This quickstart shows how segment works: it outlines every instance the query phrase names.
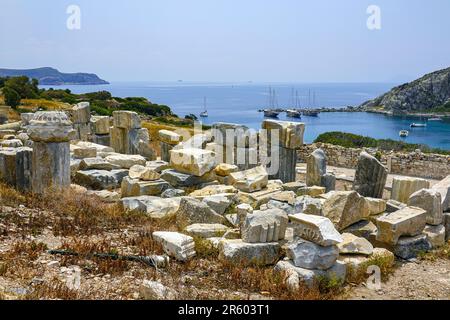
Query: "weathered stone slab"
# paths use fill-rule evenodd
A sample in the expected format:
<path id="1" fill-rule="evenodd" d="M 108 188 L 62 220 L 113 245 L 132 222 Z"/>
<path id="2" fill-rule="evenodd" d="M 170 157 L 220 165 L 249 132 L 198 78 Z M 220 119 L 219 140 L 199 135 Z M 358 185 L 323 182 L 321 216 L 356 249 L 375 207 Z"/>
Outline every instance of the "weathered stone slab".
<path id="1" fill-rule="evenodd" d="M 450 213 L 444 213 L 444 226 L 446 230 L 446 241 L 450 240 Z"/>
<path id="2" fill-rule="evenodd" d="M 293 224 L 294 230 L 294 234 L 304 239 L 312 242 L 322 246 L 329 246 L 337 244 L 343 241 L 342 237 L 339 233 L 335 228 L 332 222 L 328 218 L 324 217 L 304 214 L 300 213 L 301 214 L 289 215 L 289 217 Z"/>
<path id="3" fill-rule="evenodd" d="M 121 199 L 120 202 L 124 210 L 126 211 L 143 213 L 148 215 L 154 219 L 161 219 L 170 217 L 174 216 L 179 207 L 181 199 L 179 198 L 162 198 L 154 196 L 139 196 L 137 197 L 126 197 Z"/>
<path id="4" fill-rule="evenodd" d="M 238 191 L 235 187 L 226 185 L 210 185 L 198 190 L 193 191 L 190 195 L 190 196 L 195 197 L 205 197 L 215 195 L 232 194 L 236 194 Z"/>
<path id="5" fill-rule="evenodd" d="M 118 154 L 114 154 L 116 155 L 111 155 L 106 157 L 105 160 L 109 162 L 114 165 L 120 166 L 122 168 L 128 169 L 135 165 L 139 165 L 144 166 L 146 165 L 146 161 L 145 158 L 139 155 L 132 155 Z"/>
<path id="6" fill-rule="evenodd" d="M 114 149 L 108 146 L 103 145 L 85 141 L 79 141 L 75 143 L 75 146 L 83 148 L 93 148 L 97 149 L 97 152 L 99 155 L 105 153 L 113 153 L 114 151 Z"/>
<path id="7" fill-rule="evenodd" d="M 222 240 L 219 244 L 219 259 L 223 260 L 234 265 L 245 266 L 253 265 L 262 266 L 274 264 L 277 262 L 281 254 L 281 247 L 278 242 L 266 243 L 246 243 L 239 239 L 235 240 Z"/>
<path id="8" fill-rule="evenodd" d="M 309 287 L 319 286 L 318 285 L 321 278 L 337 280 L 343 284 L 346 278 L 347 270 L 346 266 L 342 261 L 337 261 L 332 267 L 327 270 L 317 270 L 319 269 L 311 270 L 295 266 L 292 261 L 279 261 L 275 267 L 275 272 L 283 272 L 288 276 L 287 283 L 290 290 L 297 291 L 300 287 L 300 283 L 304 283 Z"/>
<path id="9" fill-rule="evenodd" d="M 108 170 L 81 170 L 76 172 L 75 177 L 75 182 L 81 185 L 95 190 L 110 189 L 114 189 L 120 187 L 122 181 L 124 177 L 128 176 L 128 171 L 123 169 L 107 171 Z"/>
<path id="10" fill-rule="evenodd" d="M 120 169 L 120 166 L 114 165 L 100 157 L 97 157 L 93 158 L 85 158 L 80 161 L 79 166 L 79 170 L 105 170 L 109 171 L 115 169 Z"/>
<path id="11" fill-rule="evenodd" d="M 217 194 L 219 195 L 213 195 L 204 197 L 202 201 L 206 204 L 217 213 L 221 215 L 223 215 L 228 208 L 229 208 L 232 203 L 232 201 L 227 197 L 223 195 Z"/>
<path id="12" fill-rule="evenodd" d="M 207 174 L 201 177 L 196 176 L 183 173 L 177 171 L 172 169 L 167 169 L 162 171 L 161 175 L 161 179 L 167 181 L 172 187 L 177 188 L 183 188 L 201 185 L 201 184 L 209 182 L 214 181 L 214 176 L 210 174 Z"/>
<path id="13" fill-rule="evenodd" d="M 1 142 L 1 146 L 4 148 L 18 148 L 23 146 L 23 144 L 21 140 L 17 139 L 7 139 L 9 140 L 4 140 Z"/>
<path id="14" fill-rule="evenodd" d="M 410 196 L 417 191 L 421 189 L 426 189 L 430 188 L 430 182 L 427 180 L 418 178 L 406 177 L 394 177 L 393 182 L 391 195 L 391 199 L 404 203 L 407 203 Z"/>
<path id="15" fill-rule="evenodd" d="M 380 161 L 366 152 L 362 152 L 359 158 L 354 180 L 353 189 L 363 196 L 367 197 L 378 198 L 382 198 L 384 189 L 386 182 L 388 174 L 387 169 L 382 165 Z"/>
<path id="16" fill-rule="evenodd" d="M 184 190 L 178 189 L 173 189 L 171 188 L 166 190 L 161 194 L 161 198 L 166 198 L 181 197 L 186 195 L 186 193 Z"/>
<path id="17" fill-rule="evenodd" d="M 176 214 L 177 216 L 176 222 L 178 227 L 182 229 L 189 225 L 197 223 L 215 223 L 222 224 L 226 223 L 226 219 L 221 215 L 217 213 L 213 210 L 205 203 L 197 199 L 193 198 L 186 197 L 182 197 L 179 208 Z"/>
<path id="18" fill-rule="evenodd" d="M 113 126 L 118 128 L 129 129 L 127 130 L 134 129 L 140 129 L 141 127 L 141 121 L 139 115 L 135 112 L 130 111 L 126 111 L 120 110 L 122 111 L 114 111 L 113 114 Z"/>
<path id="19" fill-rule="evenodd" d="M 92 147 L 88 147 L 86 148 L 82 147 L 78 147 L 74 149 L 73 154 L 74 152 L 74 157 L 78 159 L 90 158 L 94 158 L 97 157 L 97 149 Z"/>
<path id="20" fill-rule="evenodd" d="M 386 212 L 387 207 L 387 203 L 386 200 L 375 198 L 365 197 L 367 198 L 365 198 L 368 205 L 369 215 L 371 216 L 380 214 Z"/>
<path id="21" fill-rule="evenodd" d="M 160 160 L 154 160 L 152 161 L 148 161 L 146 162 L 146 166 L 156 172 L 161 173 L 162 171 L 170 168 L 170 166 L 168 162 Z"/>
<path id="22" fill-rule="evenodd" d="M 320 246 L 316 244 L 303 239 L 299 239 L 287 245 L 287 255 L 293 262 L 295 266 L 308 269 L 313 269 L 326 270 L 332 267 L 335 263 L 339 255 L 339 250 L 336 245 L 328 246 Z"/>
<path id="23" fill-rule="evenodd" d="M 185 230 L 189 235 L 196 237 L 207 238 L 218 237 L 222 237 L 230 228 L 224 225 L 220 224 L 193 224 L 186 227 Z"/>
<path id="24" fill-rule="evenodd" d="M 250 243 L 261 243 L 278 241 L 284 239 L 287 226 L 289 220 L 287 214 L 283 211 L 279 209 L 272 209 L 264 211 L 255 211 L 251 214 L 247 215 L 241 229 L 242 237 L 242 241 Z"/>
<path id="25" fill-rule="evenodd" d="M 26 147 L 22 147 L 17 149 L 16 154 L 16 166 L 15 164 L 16 169 L 15 174 L 16 172 L 16 186 L 18 190 L 23 192 L 27 192 L 31 191 L 32 177 L 31 173 L 32 169 L 32 155 L 33 149 Z"/>
<path id="26" fill-rule="evenodd" d="M 324 194 L 326 192 L 326 188 L 324 187 L 317 186 L 314 186 L 310 187 L 304 187 L 297 190 L 297 195 L 300 196 L 306 196 L 317 197 Z"/>
<path id="27" fill-rule="evenodd" d="M 394 253 L 396 256 L 406 260 L 416 258 L 420 252 L 421 253 L 426 252 L 432 249 L 432 245 L 428 240 L 426 234 L 420 234 L 410 237 L 401 237 L 398 242 L 394 248 Z"/>
<path id="28" fill-rule="evenodd" d="M 297 195 L 298 190 L 303 188 L 306 187 L 306 184 L 302 182 L 298 181 L 294 181 L 296 182 L 292 182 L 284 183 L 283 185 L 283 189 L 286 191 L 292 191 L 296 193 Z"/>
<path id="29" fill-rule="evenodd" d="M 366 238 L 358 237 L 350 233 L 343 233 L 342 235 L 343 241 L 337 245 L 340 254 L 349 254 L 370 255 L 373 253 L 373 246 Z"/>
<path id="30" fill-rule="evenodd" d="M 130 168 L 129 173 L 130 178 L 135 179 L 137 179 L 147 181 L 152 181 L 160 179 L 160 174 L 157 172 L 148 167 L 140 165 L 135 165 Z"/>
<path id="31" fill-rule="evenodd" d="M 160 141 L 170 145 L 175 145 L 179 144 L 182 140 L 182 136 L 172 131 L 166 130 L 160 130 L 158 133 Z"/>
<path id="32" fill-rule="evenodd" d="M 408 201 L 408 205 L 418 207 L 423 209 L 427 212 L 427 216 L 426 220 L 427 224 L 434 225 L 440 225 L 443 221 L 443 212 L 442 207 L 441 194 L 437 191 L 433 189 L 421 189 L 410 196 Z"/>
<path id="33" fill-rule="evenodd" d="M 237 172 L 239 169 L 236 165 L 224 163 L 220 163 L 222 164 L 217 165 L 215 169 L 215 171 L 216 175 L 224 177 L 228 176 L 232 173 Z"/>
<path id="34" fill-rule="evenodd" d="M 433 248 L 437 248 L 442 246 L 445 244 L 446 240 L 446 231 L 444 225 L 426 225 L 423 232 L 427 237 L 428 240 L 431 244 Z"/>
<path id="35" fill-rule="evenodd" d="M 362 237 L 368 240 L 375 236 L 376 237 L 377 232 L 377 228 L 375 224 L 373 222 L 365 220 L 356 223 L 342 230 L 343 233 L 350 233 L 358 237 Z"/>
<path id="36" fill-rule="evenodd" d="M 110 131 L 110 117 L 108 116 L 92 116 L 90 120 L 92 128 L 92 132 L 97 135 L 109 135 Z"/>
<path id="37" fill-rule="evenodd" d="M 356 191 L 334 191 L 329 193 L 329 197 L 325 201 L 322 208 L 323 215 L 331 220 L 339 231 L 361 220 L 363 220 L 369 217 L 369 212 L 368 205 L 364 197 L 360 196 Z"/>
<path id="38" fill-rule="evenodd" d="M 130 177 L 126 177 L 122 179 L 121 187 L 122 197 L 133 197 L 146 195 L 153 196 L 159 196 L 163 192 L 171 186 L 165 181 L 161 179 L 152 181 L 141 181 L 137 179 L 131 179 Z"/>
<path id="39" fill-rule="evenodd" d="M 215 156 L 213 152 L 207 150 L 188 148 L 189 149 L 170 150 L 170 165 L 176 170 L 183 173 L 190 174 L 197 176 L 202 176 L 214 169 L 216 165 L 215 160 Z"/>
<path id="40" fill-rule="evenodd" d="M 279 145 L 285 148 L 290 149 L 300 149 L 303 145 L 303 140 L 305 127 L 305 123 L 293 122 L 282 121 L 270 120 L 264 120 L 262 124 L 262 129 L 269 130 L 279 130 L 279 139 L 280 137 Z"/>
<path id="41" fill-rule="evenodd" d="M 326 173 L 326 155 L 322 149 L 317 149 L 307 157 L 307 161 L 306 182 L 307 186 L 322 186 L 322 178 Z"/>
<path id="42" fill-rule="evenodd" d="M 158 231 L 153 233 L 153 239 L 162 245 L 165 253 L 174 258 L 180 261 L 186 261 L 194 257 L 196 253 L 195 250 L 195 244 L 193 238 L 189 236 L 175 232 L 162 232 Z"/>
<path id="43" fill-rule="evenodd" d="M 259 191 L 266 187 L 268 183 L 268 175 L 266 170 L 262 167 L 257 167 L 244 171 L 236 172 L 230 174 L 232 184 L 238 189 L 244 192 L 252 192 Z"/>
<path id="44" fill-rule="evenodd" d="M 439 182 L 432 187 L 432 189 L 438 191 L 441 195 L 442 207 L 443 211 L 447 211 L 450 210 L 450 175 L 444 179 Z"/>
<path id="45" fill-rule="evenodd" d="M 383 216 L 377 219 L 377 226 L 378 230 L 377 239 L 378 241 L 390 244 L 395 245 L 401 236 L 415 236 L 421 233 L 425 227 L 426 223 L 426 211 L 422 209 L 414 207 L 407 207 L 400 210 Z"/>
<path id="46" fill-rule="evenodd" d="M 264 204 L 268 203 L 274 195 L 282 192 L 282 182 L 278 180 L 269 180 L 267 187 L 260 191 L 253 192 L 249 193 L 240 191 L 237 196 L 240 203 L 245 203 L 251 205 L 255 209 L 259 208 Z"/>
<path id="47" fill-rule="evenodd" d="M 89 123 L 91 115 L 90 112 L 90 103 L 88 102 L 81 102 L 77 104 L 72 108 L 72 118 L 73 122 L 78 124 L 83 123 Z"/>
<path id="48" fill-rule="evenodd" d="M 98 190 L 100 191 L 92 190 L 88 190 L 87 193 L 89 195 L 97 196 L 98 197 L 103 201 L 107 203 L 115 203 L 121 200 L 120 195 L 120 194 L 116 192 L 107 190 Z"/>
<path id="49" fill-rule="evenodd" d="M 400 202 L 395 200 L 389 199 L 386 204 L 386 212 L 391 213 L 402 209 L 408 206 L 407 205 L 407 204 Z"/>
<path id="50" fill-rule="evenodd" d="M 16 159 L 17 151 L 14 149 L 6 149 L 4 150 L 0 150 L 0 180 L 9 185 L 14 187 L 16 184 Z"/>

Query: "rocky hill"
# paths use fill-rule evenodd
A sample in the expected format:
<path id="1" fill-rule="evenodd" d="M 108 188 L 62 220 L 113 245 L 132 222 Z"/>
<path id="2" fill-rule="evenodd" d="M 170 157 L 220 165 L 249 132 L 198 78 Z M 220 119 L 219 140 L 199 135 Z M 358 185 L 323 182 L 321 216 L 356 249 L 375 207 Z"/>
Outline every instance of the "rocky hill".
<path id="1" fill-rule="evenodd" d="M 379 109 L 396 114 L 419 112 L 424 112 L 442 106 L 450 101 L 450 68 L 446 68 L 426 75 L 412 82 L 401 85 L 375 99 L 365 102 L 360 106 L 366 109 Z"/>
<path id="2" fill-rule="evenodd" d="M 20 70 L 16 69 L 0 69 L 0 77 L 7 77 L 26 76 L 30 78 L 34 78 L 38 80 L 40 85 L 92 85 L 109 84 L 108 82 L 99 78 L 96 74 L 82 73 L 61 73 L 56 69 L 48 67 L 43 67 L 45 68 L 29 69 Z"/>

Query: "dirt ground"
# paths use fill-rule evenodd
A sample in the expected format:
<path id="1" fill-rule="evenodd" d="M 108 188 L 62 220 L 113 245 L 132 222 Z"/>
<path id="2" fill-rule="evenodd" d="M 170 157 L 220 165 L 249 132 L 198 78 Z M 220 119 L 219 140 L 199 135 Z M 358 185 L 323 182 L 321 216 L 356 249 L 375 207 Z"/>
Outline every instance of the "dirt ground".
<path id="1" fill-rule="evenodd" d="M 381 289 L 377 291 L 369 289 L 364 285 L 348 288 L 346 296 L 347 299 L 362 300 L 419 300 L 430 299 L 437 300 L 441 299 L 450 300 L 450 260 L 446 259 L 438 259 L 434 261 L 420 260 L 413 262 L 399 263 L 394 273 L 390 276 L 388 281 L 381 284 Z"/>

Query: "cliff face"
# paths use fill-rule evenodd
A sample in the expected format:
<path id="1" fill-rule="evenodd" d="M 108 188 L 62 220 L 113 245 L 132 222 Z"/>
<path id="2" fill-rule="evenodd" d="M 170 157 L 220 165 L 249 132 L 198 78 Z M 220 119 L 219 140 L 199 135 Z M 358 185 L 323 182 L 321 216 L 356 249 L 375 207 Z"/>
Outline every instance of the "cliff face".
<path id="1" fill-rule="evenodd" d="M 38 79 L 40 85 L 89 85 L 110 84 L 106 81 L 101 79 L 95 74 L 83 73 L 62 73 L 57 70 L 53 68 L 45 67 L 46 68 L 28 69 L 24 70 L 4 69 L 0 69 L 0 77 L 5 77 L 26 76 L 30 78 Z"/>
<path id="2" fill-rule="evenodd" d="M 360 106 L 366 109 L 369 109 L 382 106 L 385 111 L 390 111 L 396 114 L 425 111 L 436 107 L 440 107 L 450 100 L 450 68 L 446 68 L 426 75 L 421 78 L 394 88 L 390 91 L 373 100 L 368 101 Z"/>

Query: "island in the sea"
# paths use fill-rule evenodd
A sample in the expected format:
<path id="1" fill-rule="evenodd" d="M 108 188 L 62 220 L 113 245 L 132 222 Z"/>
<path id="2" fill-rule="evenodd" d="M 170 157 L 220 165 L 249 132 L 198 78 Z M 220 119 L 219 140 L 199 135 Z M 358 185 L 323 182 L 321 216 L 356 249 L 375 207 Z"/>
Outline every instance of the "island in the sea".
<path id="1" fill-rule="evenodd" d="M 63 85 L 97 85 L 108 84 L 110 83 L 100 78 L 96 74 L 86 73 L 62 73 L 56 69 L 49 67 L 42 67 L 44 68 L 28 69 L 0 69 L 0 77 L 9 77 L 26 76 L 30 78 L 37 79 L 40 85 L 56 85 L 54 86 Z"/>

